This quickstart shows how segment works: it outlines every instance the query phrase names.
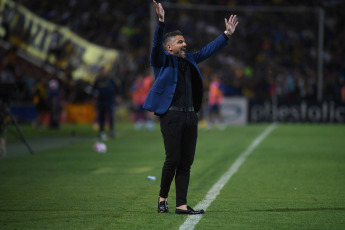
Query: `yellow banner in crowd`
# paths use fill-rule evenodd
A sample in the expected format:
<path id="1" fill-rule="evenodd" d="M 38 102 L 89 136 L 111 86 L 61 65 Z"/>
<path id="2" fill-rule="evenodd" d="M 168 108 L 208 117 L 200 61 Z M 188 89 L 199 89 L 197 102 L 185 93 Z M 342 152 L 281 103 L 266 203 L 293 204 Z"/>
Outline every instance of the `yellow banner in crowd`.
<path id="1" fill-rule="evenodd" d="M 95 122 L 96 114 L 96 112 L 94 104 L 90 103 L 82 104 L 71 104 L 67 103 L 65 107 L 67 117 L 67 122 L 82 123 L 91 123 Z"/>
<path id="2" fill-rule="evenodd" d="M 92 83 L 102 66 L 110 70 L 118 55 L 118 50 L 105 48 L 91 43 L 80 37 L 68 29 L 50 22 L 46 21 L 19 4 L 17 4 L 10 0 L 3 0 L 0 5 L 1 13 L 1 25 L 8 23 L 8 28 L 9 38 L 11 43 L 18 46 L 23 50 L 43 61 L 48 60 L 70 73 L 74 79 L 83 79 Z M 51 55 L 47 56 L 48 52 L 56 40 L 56 33 L 59 33 L 59 59 Z"/>

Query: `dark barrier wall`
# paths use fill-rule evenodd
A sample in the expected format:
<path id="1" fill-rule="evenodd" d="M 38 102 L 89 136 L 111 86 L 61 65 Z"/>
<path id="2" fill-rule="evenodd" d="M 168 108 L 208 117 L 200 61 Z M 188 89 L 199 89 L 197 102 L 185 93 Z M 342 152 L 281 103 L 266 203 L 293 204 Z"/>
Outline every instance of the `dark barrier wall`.
<path id="1" fill-rule="evenodd" d="M 279 102 L 275 105 L 270 101 L 259 101 L 249 100 L 248 119 L 250 123 L 279 121 L 277 122 L 294 122 L 299 123 L 303 122 L 320 123 L 345 123 L 345 104 L 332 101 L 312 102 L 308 101 L 294 102 Z"/>

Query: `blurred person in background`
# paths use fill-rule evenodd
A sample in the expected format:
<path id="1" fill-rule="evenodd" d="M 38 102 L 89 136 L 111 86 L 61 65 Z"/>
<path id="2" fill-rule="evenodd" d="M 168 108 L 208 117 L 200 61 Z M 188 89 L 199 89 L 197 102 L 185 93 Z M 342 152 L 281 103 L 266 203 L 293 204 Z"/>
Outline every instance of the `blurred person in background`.
<path id="1" fill-rule="evenodd" d="M 215 74 L 213 74 L 211 78 L 211 82 L 209 87 L 208 100 L 208 119 L 209 117 L 208 125 L 208 129 L 212 129 L 215 123 L 217 122 L 219 123 L 219 127 L 222 131 L 225 127 L 225 126 L 221 112 L 221 104 L 223 103 L 224 99 L 223 93 L 221 89 L 221 82 L 219 77 Z"/>
<path id="2" fill-rule="evenodd" d="M 96 100 L 97 116 L 99 128 L 99 136 L 102 140 L 106 140 L 107 136 L 105 130 L 106 118 L 109 122 L 109 135 L 111 138 L 115 138 L 114 127 L 115 97 L 119 92 L 114 80 L 109 77 L 108 72 L 105 67 L 101 67 L 99 76 L 96 79 L 93 86 L 93 93 Z"/>
<path id="3" fill-rule="evenodd" d="M 132 98 L 134 106 L 134 121 L 135 123 L 134 128 L 139 131 L 142 127 L 144 122 L 146 122 L 146 127 L 149 131 L 153 129 L 153 125 L 152 121 L 149 116 L 149 115 L 143 106 L 147 95 L 151 87 L 152 81 L 152 77 L 149 75 L 145 77 L 141 75 L 139 75 L 137 79 L 134 82 L 132 86 Z"/>
<path id="4" fill-rule="evenodd" d="M 61 109 L 60 98 L 60 85 L 58 80 L 54 78 L 53 78 L 49 81 L 48 86 L 48 102 L 50 114 L 50 120 L 49 127 L 53 129 L 59 129 L 60 125 L 60 113 Z"/>
<path id="5" fill-rule="evenodd" d="M 194 159 L 197 139 L 198 123 L 198 118 L 197 113 L 200 109 L 202 100 L 203 90 L 202 76 L 197 64 L 203 61 L 224 47 L 228 45 L 229 37 L 233 34 L 238 23 L 236 15 L 231 15 L 229 20 L 225 19 L 225 32 L 197 52 L 191 53 L 187 51 L 187 45 L 181 32 L 177 31 L 170 32 L 164 35 L 165 25 L 164 20 L 165 12 L 161 4 L 153 0 L 159 21 L 154 32 L 154 37 L 150 60 L 156 80 L 151 89 L 144 103 L 144 108 L 153 112 L 160 117 L 160 122 L 161 130 L 164 142 L 166 156 L 162 171 L 161 182 L 158 203 L 158 213 L 165 213 L 169 212 L 167 199 L 171 184 L 175 176 L 176 198 L 175 214 L 203 214 L 205 210 L 194 210 L 189 206 L 187 206 L 187 197 L 190 175 L 190 169 Z"/>
<path id="6" fill-rule="evenodd" d="M 6 59 L 2 59 L 4 60 L 1 60 L 0 71 L 0 80 L 1 84 L 10 83 L 15 83 L 15 74 L 13 66 L 8 64 Z"/>
<path id="7" fill-rule="evenodd" d="M 8 92 L 6 91 L 8 90 L 14 86 L 15 86 L 15 74 L 12 66 L 8 65 L 6 59 L 2 59 L 4 60 L 1 60 L 0 69 L 0 157 L 6 155 L 6 133 L 5 129 L 6 129 L 5 125 L 7 117 L 7 110 L 11 99 L 9 94 L 13 94 L 12 90 Z"/>
<path id="8" fill-rule="evenodd" d="M 35 84 L 33 92 L 34 95 L 33 100 L 34 103 L 36 108 L 37 114 L 35 125 L 38 129 L 42 129 L 43 127 L 44 121 L 46 116 L 49 111 L 46 89 L 46 83 L 44 78 L 40 78 L 38 77 Z"/>
<path id="9" fill-rule="evenodd" d="M 149 130 L 153 130 L 153 122 L 151 117 L 148 113 L 143 107 L 146 97 L 152 85 L 153 79 L 153 77 L 149 74 L 145 76 L 139 75 L 132 85 L 131 90 L 132 88 L 132 99 L 134 106 L 134 110 L 135 129 L 139 131 L 142 127 L 144 122 L 146 122 L 146 128 Z"/>
<path id="10" fill-rule="evenodd" d="M 154 78 L 150 71 L 147 71 L 147 73 L 145 77 L 144 78 L 143 82 L 145 95 L 145 100 L 151 88 L 154 81 Z M 154 121 L 153 115 L 154 117 L 153 113 L 149 112 L 145 110 L 146 124 L 147 131 L 148 130 L 153 130 L 154 128 L 153 119 Z"/>
<path id="11" fill-rule="evenodd" d="M 143 107 L 144 102 L 146 97 L 144 90 L 143 76 L 139 75 L 132 85 L 131 89 L 132 91 L 132 99 L 134 107 L 134 115 L 135 129 L 139 131 L 142 127 L 144 121 L 146 120 L 145 115 L 145 111 Z"/>

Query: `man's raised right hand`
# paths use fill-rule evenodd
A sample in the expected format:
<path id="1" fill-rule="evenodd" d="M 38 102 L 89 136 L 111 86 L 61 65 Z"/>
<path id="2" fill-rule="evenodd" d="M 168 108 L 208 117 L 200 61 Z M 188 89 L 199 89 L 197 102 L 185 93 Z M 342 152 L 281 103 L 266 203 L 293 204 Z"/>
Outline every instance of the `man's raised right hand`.
<path id="1" fill-rule="evenodd" d="M 158 15 L 159 21 L 164 22 L 164 18 L 165 12 L 163 8 L 161 3 L 158 3 L 154 0 L 153 1 L 153 2 L 155 6 L 157 15 Z"/>

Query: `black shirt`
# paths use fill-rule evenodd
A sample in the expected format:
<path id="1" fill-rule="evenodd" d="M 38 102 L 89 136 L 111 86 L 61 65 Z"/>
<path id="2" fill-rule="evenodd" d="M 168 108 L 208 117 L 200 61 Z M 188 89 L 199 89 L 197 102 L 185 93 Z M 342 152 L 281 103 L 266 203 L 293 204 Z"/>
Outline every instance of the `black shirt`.
<path id="1" fill-rule="evenodd" d="M 174 97 L 171 105 L 173 106 L 184 107 L 193 107 L 193 101 L 192 82 L 192 74 L 193 68 L 190 63 L 185 60 L 184 58 L 179 58 L 178 56 L 178 79 Z"/>

